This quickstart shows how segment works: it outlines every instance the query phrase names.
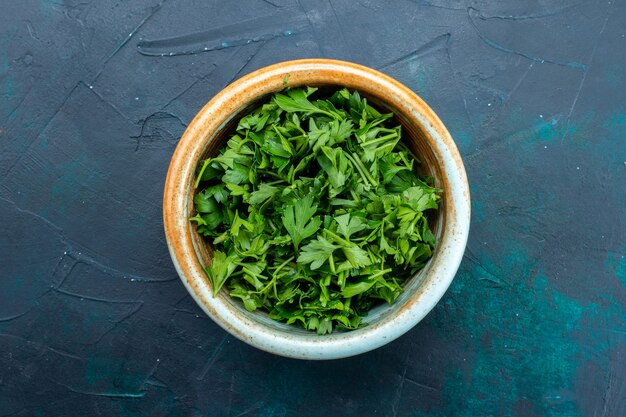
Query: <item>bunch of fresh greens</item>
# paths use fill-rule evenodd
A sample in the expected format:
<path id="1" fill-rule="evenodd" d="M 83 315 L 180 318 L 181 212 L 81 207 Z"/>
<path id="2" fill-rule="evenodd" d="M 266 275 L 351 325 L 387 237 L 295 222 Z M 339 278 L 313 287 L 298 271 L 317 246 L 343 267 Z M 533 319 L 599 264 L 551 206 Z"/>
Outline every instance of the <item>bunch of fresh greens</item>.
<path id="1" fill-rule="evenodd" d="M 247 310 L 262 309 L 273 319 L 291 324 L 296 323 L 319 334 L 330 333 L 334 328 L 355 329 L 364 325 L 362 319 L 371 307 L 382 300 L 391 304 L 402 291 L 402 284 L 431 257 L 436 242 L 424 211 L 437 208 L 438 194 L 430 179 L 417 177 L 414 170 L 416 159 L 401 141 L 401 127 L 390 125 L 393 114 L 381 114 L 356 92 L 341 89 L 325 99 L 314 99 L 316 88 L 290 89 L 276 95 L 240 120 L 236 130 L 218 156 L 203 160 L 198 169 L 194 202 L 197 214 L 190 220 L 196 223 L 198 233 L 207 237 L 212 245 L 214 257 L 206 271 L 215 294 L 225 285 L 230 296 L 240 299 Z"/>

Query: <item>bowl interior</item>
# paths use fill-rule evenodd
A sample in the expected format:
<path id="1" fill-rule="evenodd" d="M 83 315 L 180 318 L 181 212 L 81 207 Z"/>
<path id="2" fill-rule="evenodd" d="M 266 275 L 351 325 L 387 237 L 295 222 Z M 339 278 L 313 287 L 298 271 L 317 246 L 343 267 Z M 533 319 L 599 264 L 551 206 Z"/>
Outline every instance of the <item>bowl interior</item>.
<path id="1" fill-rule="evenodd" d="M 421 163 L 416 165 L 416 173 L 434 178 L 434 186 L 443 190 L 438 210 L 429 212 L 429 220 L 431 229 L 439 242 L 444 232 L 447 195 L 445 183 L 442 179 L 443 172 L 434 151 L 426 139 L 427 134 L 424 127 L 411 122 L 411 118 L 397 109 L 392 107 L 384 95 L 359 90 L 361 96 L 366 98 L 376 109 L 382 112 L 394 112 L 394 121 L 402 126 L 403 134 L 402 140 L 417 157 Z M 355 333 L 372 326 L 400 310 L 409 299 L 419 292 L 425 277 L 427 276 L 433 259 L 437 256 L 441 245 L 438 245 L 425 267 L 419 271 L 404 284 L 404 291 L 392 305 L 382 304 L 375 306 L 364 320 L 369 326 L 348 333 Z M 202 159 L 217 155 L 219 151 L 226 143 L 240 119 L 248 112 L 270 97 L 271 93 L 255 98 L 232 114 L 228 120 L 206 140 Z M 223 289 L 220 296 L 242 315 L 255 322 L 278 332 L 298 333 L 306 337 L 318 337 L 315 333 L 293 326 L 288 326 L 270 319 L 266 313 L 258 311 L 248 312 L 240 302 L 228 296 L 227 292 Z M 209 264 L 211 257 L 211 248 L 204 238 L 195 232 L 195 227 L 189 222 L 194 247 L 197 256 L 203 266 Z M 331 84 L 308 83 L 303 85 L 289 84 L 292 88 L 306 85 L 318 87 L 322 90 L 320 96 L 324 96 L 324 90 L 330 91 L 342 88 L 345 85 Z M 193 197 L 195 192 L 192 188 L 187 195 L 189 212 L 187 218 L 193 215 Z M 332 334 L 341 334 L 340 330 Z"/>

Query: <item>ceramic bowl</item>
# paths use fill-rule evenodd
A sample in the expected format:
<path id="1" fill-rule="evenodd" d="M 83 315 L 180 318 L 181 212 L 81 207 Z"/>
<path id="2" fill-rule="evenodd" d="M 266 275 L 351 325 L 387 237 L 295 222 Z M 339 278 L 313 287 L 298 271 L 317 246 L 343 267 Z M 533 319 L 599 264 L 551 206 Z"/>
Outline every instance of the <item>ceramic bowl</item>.
<path id="1" fill-rule="evenodd" d="M 375 349 L 397 338 L 412 328 L 435 306 L 451 283 L 462 259 L 468 236 L 470 220 L 470 194 L 463 163 L 453 140 L 442 122 L 429 106 L 407 87 L 386 75 L 366 67 L 347 62 L 322 59 L 308 59 L 280 63 L 257 70 L 226 87 L 205 105 L 188 126 L 173 155 L 165 183 L 163 216 L 168 247 L 175 267 L 184 285 L 198 304 L 218 325 L 237 338 L 265 351 L 288 357 L 304 359 L 333 359 L 351 356 Z M 232 298 L 223 290 L 215 298 L 203 268 L 211 258 L 210 249 L 188 220 L 193 211 L 194 177 L 199 161 L 218 152 L 236 122 L 253 105 L 273 93 L 284 89 L 286 82 L 289 87 L 312 86 L 356 89 L 379 109 L 393 110 L 397 121 L 402 125 L 405 142 L 421 160 L 419 171 L 435 178 L 435 185 L 443 191 L 439 210 L 433 215 L 432 226 L 438 242 L 432 258 L 427 265 L 405 284 L 404 291 L 391 306 L 384 304 L 373 309 L 366 318 L 367 326 L 353 331 L 336 331 L 329 335 L 320 336 L 313 332 L 275 322 L 262 312 L 247 312 L 241 303 Z"/>

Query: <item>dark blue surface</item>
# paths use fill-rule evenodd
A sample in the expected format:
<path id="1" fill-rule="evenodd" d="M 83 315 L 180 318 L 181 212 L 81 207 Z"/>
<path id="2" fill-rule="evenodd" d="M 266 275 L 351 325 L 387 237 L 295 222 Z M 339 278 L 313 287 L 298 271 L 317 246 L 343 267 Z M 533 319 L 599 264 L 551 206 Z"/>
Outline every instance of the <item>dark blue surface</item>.
<path id="1" fill-rule="evenodd" d="M 325 1 L 299 0 L 199 1 L 5 1 L 0 19 L 0 416 L 122 415 L 127 416 L 480 416 L 626 416 L 626 267 L 624 262 L 626 203 L 626 1 L 505 0 Z M 432 313 L 409 333 L 384 348 L 354 358 L 329 362 L 306 362 L 277 358 L 232 339 L 202 313 L 179 282 L 167 252 L 161 221 L 162 189 L 169 159 L 186 125 L 206 101 L 235 78 L 268 64 L 303 57 L 335 57 L 377 68 L 405 83 L 428 102 L 448 126 L 464 158 L 472 190 L 473 219 L 466 257 L 451 288 Z"/>

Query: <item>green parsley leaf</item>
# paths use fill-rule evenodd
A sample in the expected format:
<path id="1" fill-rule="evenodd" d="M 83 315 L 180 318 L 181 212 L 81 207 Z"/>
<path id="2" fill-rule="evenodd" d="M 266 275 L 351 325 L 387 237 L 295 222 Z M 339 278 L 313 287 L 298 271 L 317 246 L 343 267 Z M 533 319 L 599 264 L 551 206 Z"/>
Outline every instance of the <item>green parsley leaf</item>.
<path id="1" fill-rule="evenodd" d="M 259 189 L 251 193 L 248 199 L 249 204 L 254 205 L 252 206 L 257 206 L 265 202 L 269 199 L 275 196 L 280 190 L 279 188 L 271 185 L 265 184 L 260 184 Z"/>
<path id="2" fill-rule="evenodd" d="M 340 247 L 330 242 L 323 237 L 318 235 L 316 240 L 312 241 L 301 249 L 300 255 L 298 257 L 298 262 L 305 264 L 310 264 L 310 268 L 313 270 L 320 268 L 329 258 L 332 255 L 333 251 Z"/>
<path id="3" fill-rule="evenodd" d="M 343 234 L 344 237 L 349 240 L 351 235 L 355 233 L 359 232 L 367 228 L 367 224 L 359 217 L 351 217 L 349 212 L 348 213 L 335 217 L 334 219 L 337 223 L 338 227 L 338 231 Z"/>
<path id="4" fill-rule="evenodd" d="M 280 107 L 283 110 L 287 112 L 303 112 L 308 114 L 317 113 L 322 113 L 331 116 L 333 115 L 316 106 L 307 99 L 307 94 L 302 90 L 288 90 L 288 96 L 281 94 L 276 94 L 274 97 L 274 103 Z"/>
<path id="5" fill-rule="evenodd" d="M 213 294 L 216 295 L 229 277 L 235 270 L 236 266 L 233 262 L 233 257 L 229 257 L 224 253 L 220 251 L 214 251 L 210 266 L 205 269 L 211 282 L 213 289 Z"/>
<path id="6" fill-rule="evenodd" d="M 305 239 L 313 235 L 319 228 L 321 221 L 319 217 L 312 217 L 316 212 L 317 206 L 313 205 L 313 195 L 308 196 L 295 202 L 295 205 L 288 205 L 285 210 L 282 220 L 283 224 L 291 237 L 295 248 L 297 250 L 300 242 Z"/>

